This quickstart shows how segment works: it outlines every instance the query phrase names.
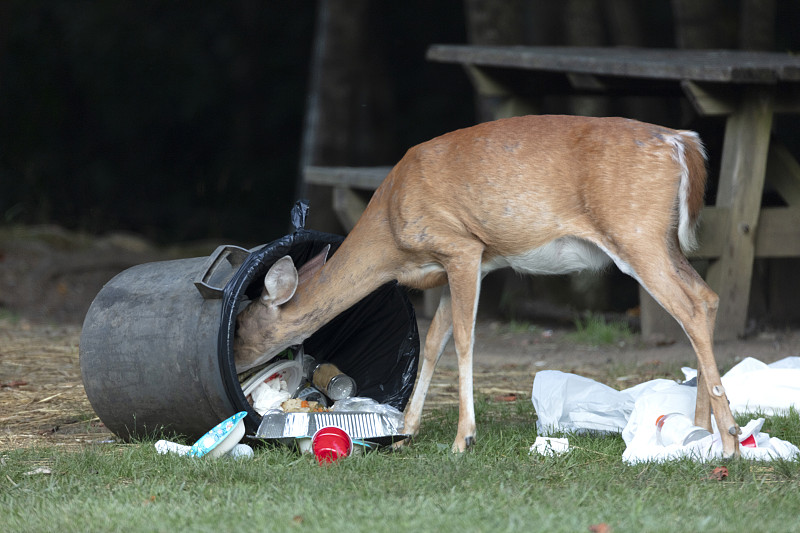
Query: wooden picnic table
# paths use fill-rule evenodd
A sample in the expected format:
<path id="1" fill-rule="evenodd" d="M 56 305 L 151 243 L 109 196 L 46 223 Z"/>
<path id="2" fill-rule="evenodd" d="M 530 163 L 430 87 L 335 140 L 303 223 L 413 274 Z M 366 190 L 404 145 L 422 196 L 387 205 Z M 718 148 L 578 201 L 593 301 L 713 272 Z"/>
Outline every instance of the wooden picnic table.
<path id="1" fill-rule="evenodd" d="M 432 45 L 426 54 L 429 61 L 463 64 L 479 95 L 494 101 L 494 118 L 536 112 L 535 97 L 546 95 L 645 95 L 686 97 L 699 115 L 726 118 L 716 205 L 704 208 L 700 237 L 701 246 L 691 257 L 712 259 L 706 278 L 721 298 L 715 338 L 722 341 L 745 334 L 754 257 L 800 257 L 800 166 L 790 152 L 777 140 L 770 138 L 775 113 L 800 113 L 800 58 L 787 54 L 766 52 L 615 48 Z M 335 186 L 334 203 L 352 219 L 364 205 L 351 188 L 375 188 L 389 169 L 341 169 L 316 167 L 305 170 L 305 179 L 311 183 L 326 183 Z M 642 291 L 642 327 L 646 334 L 655 332 L 675 322 Z M 782 197 L 787 207 L 761 207 L 765 179 Z"/>

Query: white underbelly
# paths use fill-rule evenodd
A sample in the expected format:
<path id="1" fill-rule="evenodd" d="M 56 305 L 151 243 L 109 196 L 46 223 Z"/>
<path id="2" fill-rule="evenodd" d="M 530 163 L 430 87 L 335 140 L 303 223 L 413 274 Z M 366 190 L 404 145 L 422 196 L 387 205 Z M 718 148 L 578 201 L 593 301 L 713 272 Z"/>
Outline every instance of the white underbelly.
<path id="1" fill-rule="evenodd" d="M 573 237 L 563 237 L 545 245 L 515 256 L 504 256 L 496 257 L 481 266 L 484 273 L 503 267 L 510 267 L 517 271 L 524 273 L 549 275 L 570 273 L 588 269 L 595 270 L 602 269 L 611 262 L 611 258 L 597 246 L 587 241 Z"/>

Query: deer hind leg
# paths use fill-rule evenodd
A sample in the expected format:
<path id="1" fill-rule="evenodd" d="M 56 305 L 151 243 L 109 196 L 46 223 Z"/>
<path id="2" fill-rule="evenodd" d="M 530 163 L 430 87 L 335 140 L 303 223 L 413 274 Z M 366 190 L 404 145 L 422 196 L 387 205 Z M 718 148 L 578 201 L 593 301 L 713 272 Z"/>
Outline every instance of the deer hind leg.
<path id="1" fill-rule="evenodd" d="M 423 355 L 423 364 L 414 391 L 411 401 L 406 408 L 404 426 L 404 432 L 413 436 L 417 434 L 420 424 L 423 407 L 432 377 L 436 366 L 452 333 L 452 311 L 449 287 L 445 286 L 438 306 L 428 331 L 426 338 Z"/>
<path id="2" fill-rule="evenodd" d="M 698 368 L 697 379 L 697 395 L 695 413 L 695 425 L 699 426 L 711 431 L 711 402 L 709 394 L 709 388 L 704 375 Z"/>
<path id="3" fill-rule="evenodd" d="M 712 409 L 722 437 L 724 456 L 729 457 L 738 456 L 738 438 L 739 428 L 732 416 L 713 353 L 713 332 L 719 299 L 691 266 L 683 254 L 677 251 L 677 242 L 673 251 L 648 249 L 648 254 L 630 253 L 631 265 L 625 265 L 614 259 L 623 270 L 627 267 L 646 289 L 681 325 L 689 338 L 698 358 L 698 389 L 695 422 L 707 429 L 711 430 L 709 409 Z M 637 259 L 650 256 L 645 262 Z"/>

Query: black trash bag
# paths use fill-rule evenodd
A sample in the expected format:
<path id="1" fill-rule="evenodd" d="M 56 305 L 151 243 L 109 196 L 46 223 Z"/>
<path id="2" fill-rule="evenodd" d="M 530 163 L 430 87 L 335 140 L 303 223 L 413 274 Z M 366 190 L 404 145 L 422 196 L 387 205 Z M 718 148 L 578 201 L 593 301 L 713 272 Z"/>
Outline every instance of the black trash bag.
<path id="1" fill-rule="evenodd" d="M 383 404 L 388 404 L 402 411 L 408 402 L 416 379 L 420 345 L 415 313 L 405 289 L 393 281 L 382 286 L 324 326 L 304 342 L 304 351 L 320 362 L 331 362 L 356 381 L 358 396 L 371 398 Z M 271 266 L 283 256 L 290 255 L 298 268 L 315 256 L 327 245 L 331 244 L 331 257 L 345 238 L 337 235 L 301 229 L 297 231 L 252 251 L 224 289 L 219 345 L 221 364 L 229 364 L 231 372 L 223 372 L 229 394 L 246 403 L 236 375 L 233 353 L 236 314 L 243 308 L 238 304 L 245 296 L 252 301 L 260 296 L 264 277 Z M 260 422 L 260 417 L 252 411 L 245 420 L 247 429 L 254 432 Z"/>

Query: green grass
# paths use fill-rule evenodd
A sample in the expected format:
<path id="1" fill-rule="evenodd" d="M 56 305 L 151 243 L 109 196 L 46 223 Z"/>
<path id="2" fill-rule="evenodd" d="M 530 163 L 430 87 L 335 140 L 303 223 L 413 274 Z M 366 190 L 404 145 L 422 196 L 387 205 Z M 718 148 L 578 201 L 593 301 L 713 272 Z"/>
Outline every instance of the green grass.
<path id="1" fill-rule="evenodd" d="M 575 321 L 576 331 L 569 334 L 568 336 L 573 342 L 595 346 L 617 345 L 629 342 L 633 339 L 634 335 L 627 323 L 616 321 L 607 322 L 604 316 L 597 314 L 588 314 L 583 318 L 577 318 Z"/>
<path id="2" fill-rule="evenodd" d="M 790 531 L 800 529 L 800 461 L 753 462 L 735 461 L 726 464 L 731 475 L 723 482 L 706 479 L 718 463 L 700 464 L 687 461 L 629 466 L 620 461 L 624 445 L 620 437 L 569 436 L 573 451 L 558 457 L 529 456 L 528 449 L 535 439 L 535 417 L 530 402 L 492 403 L 483 400 L 476 403 L 479 431 L 476 447 L 465 455 L 449 453 L 457 416 L 455 409 L 437 411 L 423 423 L 422 432 L 414 445 L 399 452 L 380 451 L 343 460 L 328 467 L 319 467 L 312 456 L 300 456 L 285 448 L 259 448 L 254 459 L 208 461 L 157 455 L 151 442 L 94 446 L 75 452 L 52 447 L 3 453 L 0 480 L 0 523 L 5 531 L 103 531 L 336 531 L 359 532 L 398 531 L 571 531 L 587 531 L 590 524 L 607 523 L 616 531 Z M 769 418 L 763 431 L 796 443 L 800 441 L 800 415 L 795 411 L 786 416 Z M 39 466 L 46 466 L 53 473 L 25 475 Z"/>

